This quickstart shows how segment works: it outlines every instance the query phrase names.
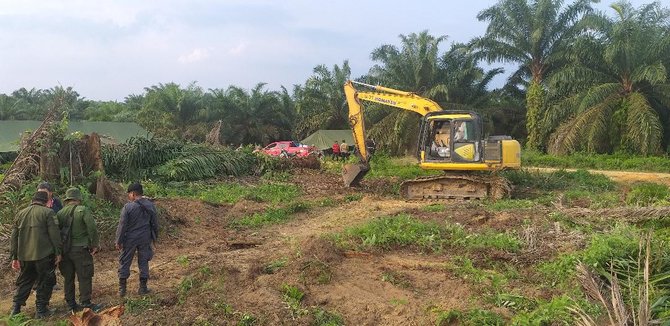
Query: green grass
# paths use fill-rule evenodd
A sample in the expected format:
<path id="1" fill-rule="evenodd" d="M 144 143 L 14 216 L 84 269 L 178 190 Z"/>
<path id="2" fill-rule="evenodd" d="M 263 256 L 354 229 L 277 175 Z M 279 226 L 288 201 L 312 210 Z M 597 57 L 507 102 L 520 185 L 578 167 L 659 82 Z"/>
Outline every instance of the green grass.
<path id="1" fill-rule="evenodd" d="M 305 295 L 303 291 L 296 286 L 284 283 L 281 287 L 281 291 L 283 299 L 289 308 L 293 317 L 299 317 L 307 314 L 309 310 L 303 309 L 301 303 Z"/>
<path id="2" fill-rule="evenodd" d="M 422 211 L 435 213 L 439 212 L 443 212 L 446 210 L 446 206 L 443 204 L 429 204 L 431 205 L 427 205 L 420 208 Z"/>
<path id="3" fill-rule="evenodd" d="M 255 187 L 250 187 L 244 186 L 234 183 L 230 184 L 224 184 L 218 185 L 210 189 L 205 190 L 195 196 L 205 202 L 216 204 L 229 203 L 235 203 L 244 198 L 245 199 L 260 202 L 278 203 L 292 200 L 300 195 L 300 191 L 297 185 L 270 183 L 264 183 Z"/>
<path id="4" fill-rule="evenodd" d="M 11 316 L 5 316 L 1 318 L 0 319 L 0 324 L 10 326 L 14 326 L 35 325 L 39 325 L 44 324 L 37 320 L 33 320 L 29 317 L 23 313 L 21 313 L 16 315 L 9 317 Z"/>
<path id="5" fill-rule="evenodd" d="M 531 310 L 517 313 L 511 321 L 511 325 L 517 326 L 534 325 L 571 325 L 574 321 L 574 317 L 568 308 L 575 306 L 575 302 L 570 298 L 566 296 L 553 297 L 550 301 L 545 301 L 541 300 L 537 301 L 535 307 Z"/>
<path id="6" fill-rule="evenodd" d="M 517 187 L 525 187 L 538 190 L 550 191 L 555 190 L 584 190 L 592 192 L 600 192 L 616 190 L 617 188 L 616 183 L 604 175 L 598 174 L 592 174 L 585 170 L 581 170 L 570 172 L 563 170 L 548 172 L 530 171 L 526 169 L 506 171 L 501 173 Z"/>
<path id="7" fill-rule="evenodd" d="M 125 307 L 127 312 L 131 314 L 136 315 L 140 314 L 146 310 L 153 308 L 157 305 L 154 301 L 154 298 L 151 296 L 144 296 L 140 297 L 129 297 L 125 299 Z"/>
<path id="8" fill-rule="evenodd" d="M 252 326 L 257 324 L 258 322 L 258 318 L 253 315 L 249 313 L 243 313 L 240 318 L 237 325 L 240 326 Z"/>
<path id="9" fill-rule="evenodd" d="M 382 153 L 377 153 L 372 159 L 370 163 L 370 171 L 366 177 L 373 178 L 382 178 L 395 177 L 401 180 L 413 179 L 422 176 L 437 175 L 442 173 L 441 171 L 427 170 L 421 169 L 415 160 L 408 160 L 405 158 L 392 158 Z"/>
<path id="10" fill-rule="evenodd" d="M 197 286 L 197 281 L 193 276 L 189 275 L 189 276 L 184 277 L 180 283 L 177 288 L 178 300 L 180 304 L 183 304 L 186 300 L 190 291 L 195 287 Z"/>
<path id="11" fill-rule="evenodd" d="M 670 159 L 667 157 L 646 157 L 632 156 L 628 154 L 601 154 L 579 153 L 563 156 L 556 156 L 530 151 L 522 151 L 522 165 L 528 166 L 585 169 L 612 170 L 646 171 L 655 172 L 670 173 Z"/>
<path id="12" fill-rule="evenodd" d="M 345 325 L 343 318 L 339 314 L 335 313 L 329 311 L 319 307 L 316 307 L 311 310 L 311 315 L 312 313 L 314 319 L 313 326 L 341 326 Z"/>
<path id="13" fill-rule="evenodd" d="M 256 186 L 247 186 L 236 183 L 207 184 L 195 182 L 190 183 L 182 182 L 171 182 L 165 183 L 145 182 L 144 185 L 146 194 L 157 197 L 179 197 L 200 199 L 205 202 L 213 204 L 233 204 L 243 199 L 259 202 L 265 202 L 274 204 L 287 201 L 291 201 L 301 195 L 300 188 L 296 185 L 266 181 Z"/>
<path id="14" fill-rule="evenodd" d="M 638 256 L 640 230 L 633 226 L 620 224 L 615 226 L 612 230 L 602 233 L 593 233 L 588 243 L 584 249 L 574 252 L 565 252 L 561 254 L 553 260 L 541 263 L 538 267 L 539 270 L 551 284 L 564 284 L 574 277 L 576 264 L 580 261 L 592 268 L 603 271 L 607 269 L 608 264 L 613 260 L 620 259 L 626 259 Z"/>
<path id="15" fill-rule="evenodd" d="M 287 257 L 282 257 L 282 258 L 269 263 L 263 267 L 263 272 L 267 274 L 273 274 L 280 270 L 281 268 L 285 267 L 288 261 Z"/>
<path id="16" fill-rule="evenodd" d="M 435 252 L 440 251 L 449 246 L 455 246 L 470 249 L 483 249 L 492 248 L 515 252 L 521 248 L 521 241 L 514 236 L 506 233 L 497 233 L 493 230 L 489 230 L 482 233 L 470 233 L 461 226 L 456 224 L 439 224 L 435 222 L 418 220 L 407 214 L 401 214 L 394 216 L 382 217 L 368 222 L 362 225 L 350 228 L 334 236 L 335 244 L 348 249 L 379 249 L 386 250 L 398 247 L 406 247 Z"/>
<path id="17" fill-rule="evenodd" d="M 505 273 L 501 273 L 493 269 L 483 269 L 475 267 L 472 260 L 470 258 L 463 256 L 454 256 L 449 263 L 445 266 L 447 270 L 453 273 L 458 277 L 475 285 L 481 285 L 485 284 L 495 290 L 501 288 L 508 283 L 508 275 Z"/>
<path id="18" fill-rule="evenodd" d="M 595 192 L 596 193 L 585 190 L 578 190 L 569 190 L 564 192 L 564 197 L 567 203 L 567 206 L 574 206 L 586 201 L 588 205 L 588 208 L 596 209 L 620 206 L 622 204 L 619 193 L 615 191 Z"/>
<path id="19" fill-rule="evenodd" d="M 69 320 L 65 319 L 53 321 L 51 321 L 48 323 L 38 319 L 32 319 L 23 313 L 18 314 L 13 316 L 0 316 L 0 325 L 7 326 L 41 326 L 46 325 L 67 326 L 71 324 Z"/>
<path id="20" fill-rule="evenodd" d="M 638 183 L 633 185 L 630 192 L 627 195 L 626 200 L 627 204 L 644 206 L 659 205 L 667 206 L 670 205 L 670 190 L 667 185 L 645 182 L 643 183 Z"/>
<path id="21" fill-rule="evenodd" d="M 339 201 L 335 199 L 328 197 L 327 198 L 323 198 L 314 202 L 318 207 L 334 207 L 339 205 Z"/>
<path id="22" fill-rule="evenodd" d="M 478 326 L 482 325 L 493 326 L 499 326 L 506 325 L 504 318 L 496 313 L 491 311 L 476 308 L 465 311 L 454 309 L 447 311 L 438 310 L 433 312 L 437 313 L 436 321 L 436 325 L 441 326 L 457 325 L 470 326 Z"/>
<path id="23" fill-rule="evenodd" d="M 442 249 L 446 243 L 444 228 L 439 224 L 432 222 L 425 222 L 419 221 L 405 214 L 395 216 L 378 218 L 363 225 L 347 229 L 341 237 L 339 241 L 341 245 L 369 249 L 375 248 L 388 249 L 395 247 L 402 247 L 413 246 L 422 249 L 436 251 Z"/>
<path id="24" fill-rule="evenodd" d="M 265 180 L 277 182 L 286 182 L 290 181 L 291 177 L 291 173 L 287 171 L 268 171 L 267 173 L 263 174 L 262 179 Z"/>
<path id="25" fill-rule="evenodd" d="M 231 222 L 231 226 L 242 228 L 260 228 L 267 225 L 282 223 L 291 219 L 294 214 L 307 211 L 310 208 L 308 204 L 295 202 L 287 205 L 288 206 L 277 208 L 269 208 L 261 213 L 255 213 L 238 219 Z"/>
<path id="26" fill-rule="evenodd" d="M 469 249 L 484 249 L 491 248 L 513 252 L 516 252 L 520 250 L 522 243 L 516 236 L 506 233 L 499 233 L 493 230 L 487 230 L 481 233 L 468 233 L 461 224 L 447 224 L 448 236 L 452 245 L 459 246 Z"/>
<path id="27" fill-rule="evenodd" d="M 344 200 L 347 202 L 360 201 L 363 197 L 363 195 L 361 194 L 349 194 L 344 197 Z"/>
<path id="28" fill-rule="evenodd" d="M 176 258 L 176 262 L 182 267 L 188 267 L 189 263 L 189 259 L 187 255 L 181 255 Z"/>

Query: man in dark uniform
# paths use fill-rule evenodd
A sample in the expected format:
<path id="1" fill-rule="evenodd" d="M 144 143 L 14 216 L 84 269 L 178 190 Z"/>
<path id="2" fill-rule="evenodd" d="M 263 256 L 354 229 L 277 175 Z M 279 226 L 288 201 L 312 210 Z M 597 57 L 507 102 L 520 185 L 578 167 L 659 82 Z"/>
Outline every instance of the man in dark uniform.
<path id="1" fill-rule="evenodd" d="M 155 241 L 158 233 L 158 224 L 155 207 L 152 202 L 143 196 L 143 189 L 141 184 L 137 183 L 133 183 L 128 187 L 127 191 L 130 202 L 123 207 L 116 233 L 116 249 L 121 251 L 119 259 L 119 295 L 123 298 L 126 294 L 126 289 L 127 279 L 130 274 L 130 267 L 136 251 L 138 255 L 138 265 L 140 272 L 140 284 L 138 292 L 141 296 L 150 292 L 147 286 L 147 282 L 149 277 L 149 262 L 153 256 L 153 250 L 151 246 L 152 241 Z"/>
<path id="2" fill-rule="evenodd" d="M 67 190 L 65 200 L 65 207 L 58 212 L 57 216 L 63 237 L 63 259 L 59 267 L 64 279 L 64 295 L 66 303 L 74 313 L 84 308 L 89 308 L 94 311 L 100 310 L 100 306 L 91 302 L 92 286 L 92 281 L 94 273 L 94 266 L 93 255 L 97 252 L 99 245 L 99 239 L 96 224 L 89 209 L 81 204 L 82 196 L 78 188 L 74 187 Z M 81 305 L 77 304 L 75 297 L 75 275 L 78 281 Z"/>
<path id="3" fill-rule="evenodd" d="M 53 314 L 48 308 L 49 303 L 56 280 L 55 267 L 61 260 L 61 240 L 57 220 L 53 210 L 45 206 L 49 198 L 46 192 L 38 191 L 33 196 L 31 205 L 17 213 L 11 236 L 11 265 L 14 270 L 21 270 L 16 282 L 17 289 L 13 301 L 12 315 L 20 313 L 21 309 L 29 296 L 34 284 L 37 283 L 36 292 L 36 313 L 35 318 L 44 318 Z"/>
<path id="4" fill-rule="evenodd" d="M 58 198 L 53 195 L 53 186 L 48 182 L 41 182 L 38 186 L 38 191 L 43 191 L 47 193 L 48 195 L 48 199 L 46 205 L 46 207 L 51 208 L 57 214 L 59 210 L 63 208 L 63 206 L 61 202 Z"/>

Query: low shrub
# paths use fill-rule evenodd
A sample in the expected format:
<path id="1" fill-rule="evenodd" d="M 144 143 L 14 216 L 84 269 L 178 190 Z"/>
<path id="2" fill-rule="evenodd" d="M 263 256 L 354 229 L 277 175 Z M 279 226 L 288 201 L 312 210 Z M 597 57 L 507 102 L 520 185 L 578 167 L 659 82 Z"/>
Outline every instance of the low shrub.
<path id="1" fill-rule="evenodd" d="M 663 204 L 668 205 L 668 200 L 670 200 L 670 190 L 667 185 L 646 182 L 633 185 L 630 192 L 627 194 L 626 201 L 629 204 L 634 205 L 647 206 L 659 204 Z"/>
<path id="2" fill-rule="evenodd" d="M 293 214 L 303 212 L 309 209 L 309 204 L 294 202 L 287 205 L 288 206 L 277 208 L 270 208 L 261 213 L 255 213 L 238 219 L 231 222 L 231 226 L 235 227 L 250 228 L 259 228 L 271 224 L 281 223 L 290 219 Z"/>
<path id="3" fill-rule="evenodd" d="M 570 172 L 563 170 L 548 172 L 530 171 L 526 169 L 505 171 L 502 174 L 516 186 L 525 187 L 548 191 L 557 190 L 584 190 L 592 192 L 599 192 L 615 190 L 617 184 L 604 175 L 590 173 L 585 170 L 579 170 L 574 172 Z"/>
<path id="4" fill-rule="evenodd" d="M 400 247 L 413 246 L 421 249 L 435 251 L 440 250 L 445 244 L 445 231 L 443 227 L 436 223 L 419 221 L 406 214 L 402 214 L 396 216 L 384 217 L 371 221 L 363 225 L 346 230 L 343 235 L 340 243 L 346 243 L 351 246 L 357 246 L 370 249 L 373 248 L 390 249 L 397 246 Z"/>
<path id="5" fill-rule="evenodd" d="M 396 247 L 409 247 L 421 250 L 434 251 L 439 251 L 448 246 L 456 246 L 468 249 L 477 249 L 492 248 L 509 251 L 519 251 L 522 242 L 514 236 L 506 233 L 497 233 L 492 230 L 481 233 L 469 233 L 462 226 L 455 224 L 440 224 L 430 221 L 420 221 L 407 214 L 379 218 L 360 226 L 354 227 L 334 236 L 337 243 L 341 246 L 349 248 L 376 249 L 392 249 Z"/>
<path id="6" fill-rule="evenodd" d="M 522 163 L 526 166 L 551 167 L 558 168 L 592 169 L 607 170 L 623 170 L 642 171 L 659 172 L 666 173 L 670 172 L 670 160 L 666 157 L 659 156 L 641 157 L 623 153 L 609 154 L 575 153 L 564 156 L 559 156 L 544 154 L 534 151 L 522 151 Z"/>

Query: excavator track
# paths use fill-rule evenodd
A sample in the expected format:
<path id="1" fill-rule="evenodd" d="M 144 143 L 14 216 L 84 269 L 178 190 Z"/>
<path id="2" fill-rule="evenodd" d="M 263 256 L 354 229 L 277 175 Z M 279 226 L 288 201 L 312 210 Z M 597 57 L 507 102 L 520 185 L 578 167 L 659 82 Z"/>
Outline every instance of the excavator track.
<path id="1" fill-rule="evenodd" d="M 400 187 L 400 193 L 403 198 L 409 200 L 436 200 L 457 199 L 464 200 L 487 199 L 497 200 L 509 197 L 512 189 L 511 184 L 506 178 L 494 175 L 479 175 L 451 173 L 437 176 L 423 177 L 403 182 Z"/>

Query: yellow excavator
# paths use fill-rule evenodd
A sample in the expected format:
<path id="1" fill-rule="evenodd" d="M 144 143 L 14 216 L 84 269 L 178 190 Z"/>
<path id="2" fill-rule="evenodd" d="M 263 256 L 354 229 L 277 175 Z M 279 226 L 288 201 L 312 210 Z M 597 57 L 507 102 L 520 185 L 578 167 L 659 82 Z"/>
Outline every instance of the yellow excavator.
<path id="1" fill-rule="evenodd" d="M 418 140 L 417 157 L 421 168 L 431 170 L 443 170 L 444 174 L 404 181 L 400 187 L 400 193 L 403 198 L 411 200 L 470 199 L 498 199 L 508 197 L 511 192 L 511 185 L 504 177 L 498 176 L 495 172 L 507 169 L 520 169 L 520 143 L 509 136 L 491 136 L 484 139 L 481 118 L 477 113 L 469 111 L 443 110 L 436 102 L 409 92 L 347 80 L 344 86 L 349 112 L 349 119 L 359 160 L 358 164 L 346 164 L 343 169 L 343 180 L 346 187 L 357 186 L 370 169 L 370 149 L 366 147 L 366 138 L 362 101 L 377 103 L 418 113 L 422 116 Z M 358 91 L 355 85 L 371 89 L 371 91 Z"/>

